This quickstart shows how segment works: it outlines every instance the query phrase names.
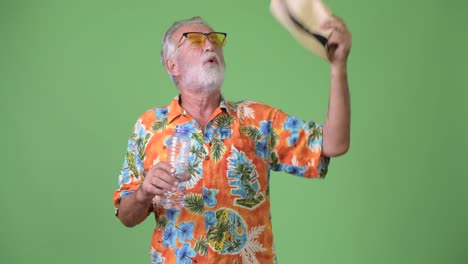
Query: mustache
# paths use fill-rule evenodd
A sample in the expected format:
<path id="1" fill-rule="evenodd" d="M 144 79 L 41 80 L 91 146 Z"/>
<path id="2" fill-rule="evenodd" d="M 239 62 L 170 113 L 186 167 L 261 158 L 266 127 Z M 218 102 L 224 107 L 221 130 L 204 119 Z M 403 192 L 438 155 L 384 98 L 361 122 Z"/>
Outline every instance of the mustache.
<path id="1" fill-rule="evenodd" d="M 217 53 L 213 52 L 207 52 L 203 54 L 201 60 L 203 61 L 201 62 L 206 62 L 206 61 L 214 58 L 218 63 L 221 63 L 222 62 L 220 57 Z"/>

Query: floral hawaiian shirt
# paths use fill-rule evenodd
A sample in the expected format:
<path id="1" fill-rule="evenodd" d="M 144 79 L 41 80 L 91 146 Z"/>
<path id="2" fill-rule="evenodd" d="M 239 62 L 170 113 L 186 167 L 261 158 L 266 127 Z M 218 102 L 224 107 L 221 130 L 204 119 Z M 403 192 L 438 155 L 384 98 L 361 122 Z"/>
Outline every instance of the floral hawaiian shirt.
<path id="1" fill-rule="evenodd" d="M 269 180 L 271 171 L 284 171 L 291 174 L 308 178 L 325 177 L 330 159 L 321 155 L 322 143 L 322 127 L 314 122 L 304 122 L 277 109 L 261 103 L 249 101 L 229 102 L 223 98 L 204 129 L 181 107 L 178 96 L 167 106 L 150 109 L 141 115 L 136 124 L 129 140 L 125 159 L 119 178 L 119 189 L 114 192 L 114 205 L 117 211 L 121 199 L 136 190 L 142 182 L 146 172 L 156 163 L 167 160 L 166 148 L 177 127 L 181 127 L 191 137 L 191 154 L 189 168 L 191 179 L 186 182 L 187 194 L 184 208 L 180 210 L 170 209 L 166 210 L 156 204 L 151 209 L 155 218 L 155 226 L 151 241 L 150 255 L 152 263 L 230 263 L 277 263 L 274 246 L 270 210 Z"/>

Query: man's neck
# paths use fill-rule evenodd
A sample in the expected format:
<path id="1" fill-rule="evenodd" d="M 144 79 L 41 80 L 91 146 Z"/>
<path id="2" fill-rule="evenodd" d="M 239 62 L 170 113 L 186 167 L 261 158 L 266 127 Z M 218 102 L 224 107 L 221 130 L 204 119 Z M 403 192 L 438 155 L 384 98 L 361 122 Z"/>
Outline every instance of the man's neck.
<path id="1" fill-rule="evenodd" d="M 211 92 L 195 92 L 185 89 L 181 89 L 181 106 L 189 113 L 191 117 L 195 119 L 203 130 L 208 122 L 210 117 L 219 106 L 221 97 L 221 93 L 219 89 Z"/>

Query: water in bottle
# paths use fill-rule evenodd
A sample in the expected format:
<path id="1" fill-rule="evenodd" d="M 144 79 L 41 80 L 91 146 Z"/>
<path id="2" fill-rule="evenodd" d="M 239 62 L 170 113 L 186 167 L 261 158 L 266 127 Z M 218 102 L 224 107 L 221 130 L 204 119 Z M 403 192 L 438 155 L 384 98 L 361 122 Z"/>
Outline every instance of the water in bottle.
<path id="1" fill-rule="evenodd" d="M 180 127 L 176 127 L 176 133 L 172 137 L 170 143 L 168 147 L 168 161 L 175 170 L 173 176 L 177 178 L 180 182 L 178 186 L 176 187 L 176 191 L 168 193 L 162 198 L 161 203 L 162 207 L 168 209 L 180 209 L 184 207 L 185 198 L 186 192 L 186 180 L 190 178 L 188 171 L 189 162 L 190 156 L 190 138 L 188 134 L 181 131 Z"/>

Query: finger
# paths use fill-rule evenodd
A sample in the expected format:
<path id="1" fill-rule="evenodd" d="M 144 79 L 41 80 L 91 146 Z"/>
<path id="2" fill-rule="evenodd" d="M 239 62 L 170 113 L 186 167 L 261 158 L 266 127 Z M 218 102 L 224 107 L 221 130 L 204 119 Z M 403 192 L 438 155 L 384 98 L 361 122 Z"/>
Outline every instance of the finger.
<path id="1" fill-rule="evenodd" d="M 331 51 L 332 46 L 333 48 L 334 46 L 333 51 L 341 42 L 341 38 L 336 32 L 332 32 L 332 33 L 329 37 L 327 41 L 327 45 Z"/>
<path id="2" fill-rule="evenodd" d="M 167 191 L 159 187 L 155 184 L 154 184 L 149 181 L 145 181 L 140 187 L 142 191 L 145 195 L 147 197 L 153 197 L 156 195 L 162 195 Z"/>
<path id="3" fill-rule="evenodd" d="M 163 196 L 169 191 L 159 188 L 156 186 L 150 184 L 144 189 L 146 189 L 145 191 L 149 193 L 153 196 L 157 195 L 162 196 Z"/>
<path id="4" fill-rule="evenodd" d="M 154 180 L 145 182 L 142 186 L 142 189 L 147 193 L 148 193 L 153 196 L 156 195 L 164 195 L 168 193 L 176 191 L 176 187 L 177 185 L 170 184 L 156 178 L 152 178 Z"/>
<path id="5" fill-rule="evenodd" d="M 167 176 L 157 177 L 156 177 L 151 180 L 151 184 L 159 189 L 167 192 L 171 192 L 175 191 L 176 186 L 177 188 L 178 183 L 174 177 L 165 175 Z"/>
<path id="6" fill-rule="evenodd" d="M 327 44 L 329 45 L 334 44 L 341 44 L 345 46 L 350 46 L 351 42 L 351 35 L 349 32 L 345 33 L 334 31 L 330 34 Z"/>
<path id="7" fill-rule="evenodd" d="M 335 31 L 344 32 L 348 31 L 345 23 L 340 19 L 334 17 L 328 20 L 324 23 L 323 23 L 321 27 L 324 29 L 332 29 Z"/>
<path id="8" fill-rule="evenodd" d="M 188 173 L 184 174 L 179 175 L 178 180 L 181 182 L 189 181 L 191 179 L 191 175 Z"/>
<path id="9" fill-rule="evenodd" d="M 327 43 L 327 45 L 331 46 L 332 45 L 338 45 L 343 42 L 344 38 L 345 37 L 341 36 L 343 35 L 336 32 L 332 32 L 332 33 L 329 37 Z"/>
<path id="10" fill-rule="evenodd" d="M 160 162 L 156 164 L 149 170 L 161 170 L 165 171 L 170 174 L 174 173 L 175 171 L 175 170 L 169 163 L 165 162 Z"/>
<path id="11" fill-rule="evenodd" d="M 151 168 L 146 175 L 143 182 L 143 187 L 148 188 L 152 186 L 161 190 L 166 191 L 170 191 L 173 186 L 177 186 L 176 180 L 173 176 L 174 169 L 168 164 L 159 164 L 161 165 L 156 165 Z"/>

